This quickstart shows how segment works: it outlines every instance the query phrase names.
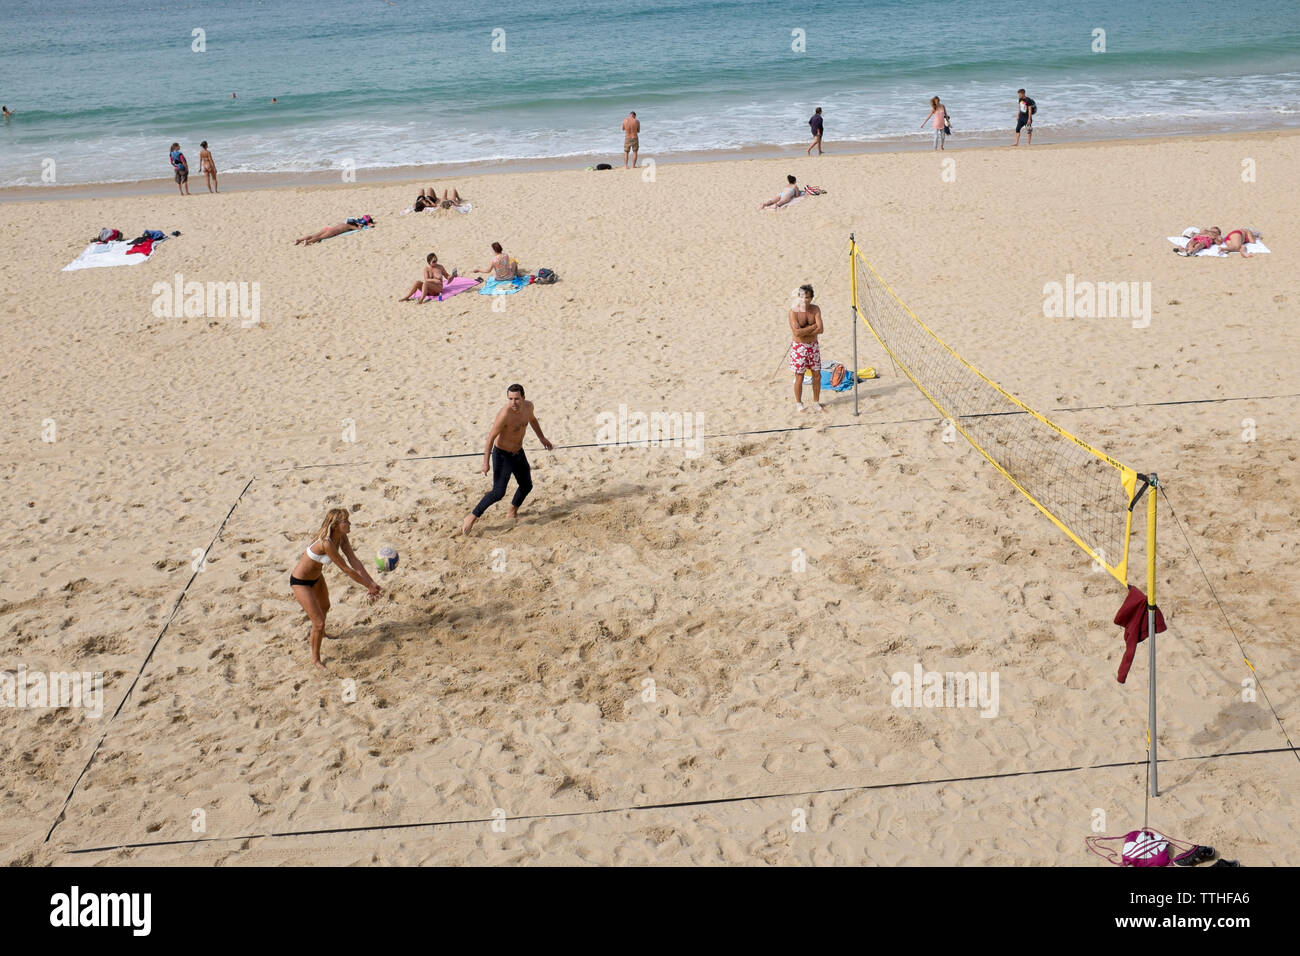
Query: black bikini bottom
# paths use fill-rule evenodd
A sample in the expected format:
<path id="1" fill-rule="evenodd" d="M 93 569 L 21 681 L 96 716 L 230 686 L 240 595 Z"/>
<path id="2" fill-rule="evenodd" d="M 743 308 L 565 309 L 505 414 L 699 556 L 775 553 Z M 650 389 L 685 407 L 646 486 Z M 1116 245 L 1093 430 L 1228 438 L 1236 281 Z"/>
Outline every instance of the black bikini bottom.
<path id="1" fill-rule="evenodd" d="M 290 574 L 290 583 L 291 587 L 296 586 L 314 587 L 314 584 L 321 579 L 319 578 L 308 580 L 300 579 Z"/>

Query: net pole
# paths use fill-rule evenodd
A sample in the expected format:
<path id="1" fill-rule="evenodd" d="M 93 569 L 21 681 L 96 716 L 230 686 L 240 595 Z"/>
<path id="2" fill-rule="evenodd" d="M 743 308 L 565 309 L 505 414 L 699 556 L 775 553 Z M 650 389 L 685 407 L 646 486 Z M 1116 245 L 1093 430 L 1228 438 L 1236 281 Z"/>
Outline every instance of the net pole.
<path id="1" fill-rule="evenodd" d="M 1148 719 L 1150 731 L 1149 759 L 1150 781 L 1150 796 L 1159 797 L 1157 770 L 1157 715 L 1156 692 L 1157 683 L 1156 662 L 1156 497 L 1159 486 L 1156 474 L 1152 473 L 1150 477 L 1151 488 L 1148 494 L 1147 525 L 1147 614 L 1149 653 L 1149 712 Z"/>
<path id="2" fill-rule="evenodd" d="M 849 256 L 851 295 L 853 338 L 853 373 L 854 413 L 855 417 L 859 415 L 858 370 L 858 353 L 857 334 L 858 318 L 856 280 L 856 265 L 854 260 L 855 244 L 854 234 L 851 233 Z"/>

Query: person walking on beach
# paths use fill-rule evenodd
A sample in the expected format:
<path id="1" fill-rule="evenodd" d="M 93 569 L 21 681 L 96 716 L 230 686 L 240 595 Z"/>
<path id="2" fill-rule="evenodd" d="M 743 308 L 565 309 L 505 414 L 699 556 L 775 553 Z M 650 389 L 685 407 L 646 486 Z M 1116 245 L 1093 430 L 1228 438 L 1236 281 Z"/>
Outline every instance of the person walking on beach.
<path id="1" fill-rule="evenodd" d="M 939 97 L 935 96 L 931 99 L 930 104 L 932 108 L 930 113 L 921 125 L 924 126 L 926 121 L 931 121 L 934 132 L 934 150 L 941 150 L 945 148 L 944 143 L 948 130 L 949 116 Z"/>
<path id="2" fill-rule="evenodd" d="M 217 185 L 217 173 L 212 155 L 208 148 L 207 141 L 203 141 L 199 144 L 201 148 L 200 157 L 201 172 L 204 176 L 206 185 L 210 192 L 219 192 Z"/>
<path id="3" fill-rule="evenodd" d="M 1026 91 L 1022 88 L 1018 92 L 1018 114 L 1014 146 L 1018 146 L 1022 128 L 1026 131 L 1027 139 L 1027 145 L 1032 145 L 1033 121 L 1033 116 L 1036 111 L 1036 104 L 1033 99 L 1026 95 Z"/>
<path id="4" fill-rule="evenodd" d="M 320 528 L 296 563 L 290 575 L 291 591 L 306 613 L 311 623 L 309 640 L 313 664 L 324 669 L 320 654 L 330 602 L 328 589 L 324 579 L 325 566 L 332 564 L 367 590 L 372 601 L 382 593 L 382 589 L 371 577 L 355 553 L 349 540 L 350 522 L 349 512 L 343 508 L 335 508 L 328 511 Z"/>
<path id="5" fill-rule="evenodd" d="M 533 402 L 525 400 L 524 386 L 512 383 L 507 390 L 507 403 L 497 414 L 487 439 L 481 471 L 485 476 L 491 467 L 493 475 L 493 487 L 479 502 L 463 522 L 462 534 L 467 536 L 478 518 L 492 505 L 503 498 L 511 475 L 515 477 L 517 485 L 508 513 L 511 523 L 517 521 L 518 509 L 532 489 L 531 469 L 522 445 L 528 426 L 532 427 L 545 449 L 552 450 L 554 446 L 544 435 L 536 418 Z"/>
<path id="6" fill-rule="evenodd" d="M 793 338 L 790 350 L 790 367 L 794 374 L 794 393 L 797 411 L 804 412 L 806 408 L 802 400 L 802 390 L 805 369 L 812 372 L 813 406 L 819 413 L 825 410 L 820 401 L 821 375 L 821 360 L 818 337 L 824 331 L 820 309 L 812 303 L 814 292 L 812 285 L 805 284 L 799 288 L 796 304 L 789 312 L 789 324 Z"/>
<path id="7" fill-rule="evenodd" d="M 806 152 L 806 156 L 811 154 L 811 149 L 815 146 L 818 150 L 819 155 L 823 155 L 821 146 L 824 127 L 821 107 L 817 107 L 813 116 L 810 117 L 809 124 L 813 139 Z"/>
<path id="8" fill-rule="evenodd" d="M 621 126 L 624 136 L 625 169 L 628 168 L 628 154 L 631 153 L 631 168 L 636 168 L 639 149 L 639 140 L 640 122 L 633 110 L 624 120 Z"/>
<path id="9" fill-rule="evenodd" d="M 175 179 L 178 186 L 178 190 L 181 195 L 189 195 L 188 182 L 188 165 L 178 143 L 174 142 L 170 147 L 169 158 L 174 171 Z"/>

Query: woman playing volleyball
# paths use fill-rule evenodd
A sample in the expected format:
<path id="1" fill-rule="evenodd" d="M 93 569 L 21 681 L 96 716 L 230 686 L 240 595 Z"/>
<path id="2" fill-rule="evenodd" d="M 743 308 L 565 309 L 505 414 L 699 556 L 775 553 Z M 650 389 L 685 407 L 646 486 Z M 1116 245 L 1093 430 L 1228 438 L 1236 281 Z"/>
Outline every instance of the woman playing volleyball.
<path id="1" fill-rule="evenodd" d="M 324 636 L 326 615 L 330 607 L 329 593 L 324 578 L 324 566 L 332 563 L 347 575 L 367 589 L 372 600 L 379 596 L 382 589 L 370 576 L 353 550 L 348 537 L 350 526 L 349 512 L 341 507 L 327 511 L 324 522 L 291 572 L 290 579 L 291 590 L 311 621 L 310 644 L 313 664 L 324 669 L 320 656 L 321 643 Z"/>

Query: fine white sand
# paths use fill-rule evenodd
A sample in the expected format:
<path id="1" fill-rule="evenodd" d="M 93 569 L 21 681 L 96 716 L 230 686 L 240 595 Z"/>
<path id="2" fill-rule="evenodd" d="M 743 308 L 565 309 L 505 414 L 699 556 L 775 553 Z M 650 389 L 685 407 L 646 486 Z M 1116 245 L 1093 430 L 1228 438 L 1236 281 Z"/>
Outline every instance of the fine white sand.
<path id="1" fill-rule="evenodd" d="M 28 863 L 673 863 L 1084 864 L 1098 809 L 1112 835 L 1141 825 L 1148 666 L 1144 644 L 1126 686 L 1114 680 L 1123 642 L 1111 619 L 1125 594 L 965 442 L 944 443 L 940 417 L 862 328 L 858 366 L 875 365 L 855 419 L 851 394 L 829 395 L 826 415 L 796 414 L 782 357 L 791 290 L 811 281 L 825 315 L 824 356 L 852 364 L 848 234 L 919 317 L 991 378 L 1120 461 L 1161 475 L 1181 526 L 1161 502 L 1158 598 L 1171 627 L 1159 640 L 1161 797 L 1151 803 L 1153 824 L 1250 865 L 1300 862 L 1295 823 L 1300 767 L 1293 754 L 1212 755 L 1282 747 L 1300 728 L 1300 657 L 1287 614 L 1300 598 L 1297 479 L 1297 153 L 1294 133 L 1194 139 L 671 165 L 641 172 L 535 172 L 454 181 L 475 210 L 399 216 L 420 185 L 347 185 L 219 194 L 131 196 L 5 205 L 0 242 L 6 423 L 0 434 L 2 669 L 102 671 L 105 712 L 0 708 L 0 861 Z M 454 532 L 489 483 L 477 469 L 491 419 L 517 380 L 556 445 L 592 445 L 602 412 L 691 413 L 709 435 L 698 457 L 679 448 L 528 448 L 537 486 L 513 531 L 498 504 L 465 540 Z M 286 581 L 294 560 L 331 506 L 350 507 L 358 554 L 392 543 L 402 555 L 377 604 L 333 568 L 325 677 L 309 667 L 306 620 Z M 486 264 L 495 239 L 529 268 L 552 267 L 562 281 L 497 300 L 471 293 L 430 305 L 397 303 L 431 251 L 463 272 Z M 1067 279 L 1151 284 L 1150 327 L 1121 318 L 1044 318 L 1044 286 Z M 924 670 L 997 673 L 999 710 L 893 707 L 891 674 Z M 258 283 L 260 318 L 155 315 L 155 286 L 182 281 Z M 140 267 L 61 272 L 102 226 L 182 231 Z M 1184 261 L 1164 239 L 1190 225 L 1261 228 L 1272 255 Z M 778 213 L 757 211 L 789 173 L 830 190 Z M 293 238 L 367 212 L 377 228 L 303 249 Z M 443 827 L 254 839 L 258 834 L 421 822 Z M 69 856 L 67 850 L 202 837 L 217 841 Z M 1185 529 L 1233 625 L 1229 630 L 1182 535 Z M 209 543 L 208 563 L 157 640 Z M 1145 585 L 1138 546 L 1130 580 Z M 658 805 L 754 797 L 688 808 Z"/>

